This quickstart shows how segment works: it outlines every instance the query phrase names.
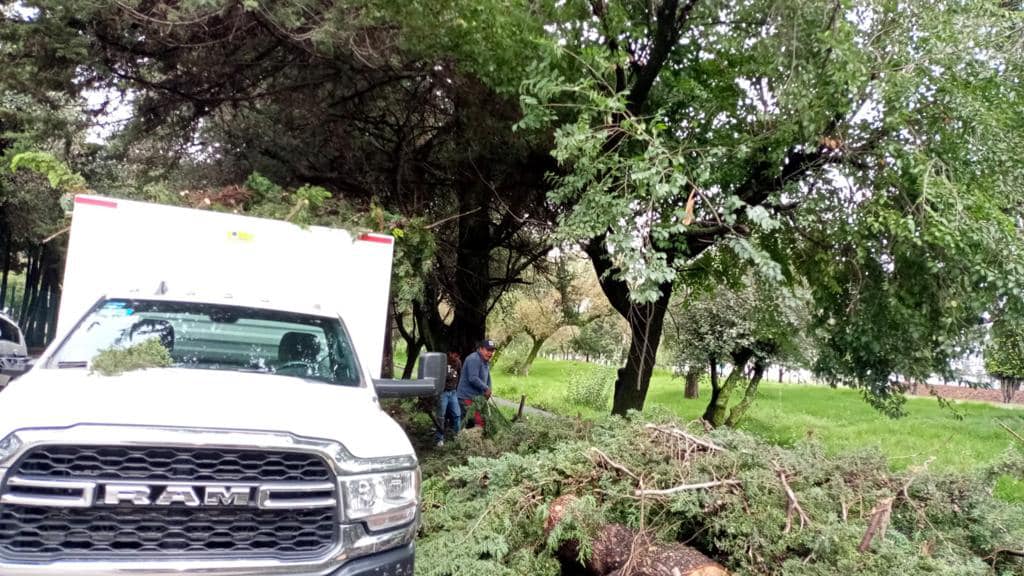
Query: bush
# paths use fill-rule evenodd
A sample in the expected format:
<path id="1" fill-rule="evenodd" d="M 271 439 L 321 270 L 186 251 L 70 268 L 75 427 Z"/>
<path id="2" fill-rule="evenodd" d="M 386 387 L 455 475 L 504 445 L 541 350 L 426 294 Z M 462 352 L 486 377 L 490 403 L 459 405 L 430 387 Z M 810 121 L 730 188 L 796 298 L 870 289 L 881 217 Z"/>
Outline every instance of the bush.
<path id="1" fill-rule="evenodd" d="M 512 342 L 506 349 L 502 350 L 496 362 L 496 366 L 502 373 L 514 376 L 522 375 L 525 367 L 525 362 L 528 355 L 528 349 L 518 342 Z"/>
<path id="2" fill-rule="evenodd" d="M 601 367 L 587 370 L 578 370 L 570 376 L 565 395 L 566 401 L 572 405 L 600 410 L 608 409 L 611 392 L 615 379 L 615 369 Z"/>

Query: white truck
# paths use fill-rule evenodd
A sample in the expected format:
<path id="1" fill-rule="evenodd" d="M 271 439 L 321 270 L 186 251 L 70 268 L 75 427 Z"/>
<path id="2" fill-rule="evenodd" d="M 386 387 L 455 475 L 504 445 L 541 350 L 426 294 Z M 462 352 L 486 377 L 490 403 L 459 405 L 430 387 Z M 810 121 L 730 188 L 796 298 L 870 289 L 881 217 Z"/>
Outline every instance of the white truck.
<path id="1" fill-rule="evenodd" d="M 56 339 L 28 371 L 0 393 L 0 576 L 219 575 L 355 576 L 412 574 L 420 482 L 417 458 L 406 434 L 379 406 L 379 397 L 435 395 L 444 383 L 445 356 L 429 353 L 420 358 L 420 380 L 379 380 L 393 249 L 391 236 L 368 234 L 354 238 L 345 231 L 93 196 L 77 196 L 75 202 Z M 101 351 L 127 348 L 154 339 L 168 351 L 172 365 L 102 376 L 90 368 Z"/>
<path id="2" fill-rule="evenodd" d="M 15 322 L 9 317 L 0 312 L 0 390 L 4 389 L 10 378 L 9 374 L 18 374 L 26 370 L 28 358 L 26 343 L 23 334 Z"/>

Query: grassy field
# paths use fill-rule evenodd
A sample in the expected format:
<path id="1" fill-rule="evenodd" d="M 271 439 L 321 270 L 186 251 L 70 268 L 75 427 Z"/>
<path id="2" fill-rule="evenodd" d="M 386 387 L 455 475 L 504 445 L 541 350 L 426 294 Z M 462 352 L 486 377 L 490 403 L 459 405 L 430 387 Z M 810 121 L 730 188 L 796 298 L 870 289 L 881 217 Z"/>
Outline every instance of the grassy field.
<path id="1" fill-rule="evenodd" d="M 834 453 L 876 446 L 886 455 L 896 470 L 921 464 L 933 457 L 930 469 L 938 471 L 971 471 L 995 462 L 1015 441 L 999 421 L 1024 435 L 1024 410 L 979 403 L 962 402 L 956 405 L 963 419 L 957 419 L 951 410 L 943 408 L 933 398 L 909 398 L 907 406 L 908 416 L 895 420 L 885 417 L 866 404 L 856 390 L 765 382 L 761 385 L 758 399 L 740 427 L 778 444 L 789 445 L 812 437 Z M 494 370 L 495 394 L 514 401 L 525 393 L 528 405 L 567 415 L 590 417 L 607 412 L 573 405 L 566 398 L 567 384 L 575 373 L 602 369 L 594 365 L 538 359 L 528 377 L 510 376 Z M 682 398 L 683 381 L 656 370 L 646 402 L 646 408 L 662 407 L 687 420 L 699 418 L 706 406 L 708 391 L 702 390 L 702 398 L 694 400 Z M 1024 502 L 1024 481 L 1004 477 L 996 488 L 1003 498 Z"/>

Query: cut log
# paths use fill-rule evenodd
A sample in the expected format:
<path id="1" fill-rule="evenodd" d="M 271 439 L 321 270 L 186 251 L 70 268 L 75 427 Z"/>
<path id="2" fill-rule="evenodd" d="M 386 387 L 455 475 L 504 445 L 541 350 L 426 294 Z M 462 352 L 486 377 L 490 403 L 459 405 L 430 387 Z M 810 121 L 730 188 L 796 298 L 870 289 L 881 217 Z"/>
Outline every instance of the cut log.
<path id="1" fill-rule="evenodd" d="M 579 543 L 575 541 L 564 542 L 556 552 L 560 562 L 571 571 L 582 567 L 584 575 L 597 576 L 729 576 L 725 568 L 694 548 L 680 543 L 666 543 L 652 542 L 648 538 L 625 526 L 617 524 L 608 524 L 601 527 L 591 540 L 591 554 L 582 565 L 579 561 Z M 545 525 L 545 533 L 549 534 L 565 516 L 568 508 L 576 498 L 572 496 L 562 496 L 551 502 Z"/>

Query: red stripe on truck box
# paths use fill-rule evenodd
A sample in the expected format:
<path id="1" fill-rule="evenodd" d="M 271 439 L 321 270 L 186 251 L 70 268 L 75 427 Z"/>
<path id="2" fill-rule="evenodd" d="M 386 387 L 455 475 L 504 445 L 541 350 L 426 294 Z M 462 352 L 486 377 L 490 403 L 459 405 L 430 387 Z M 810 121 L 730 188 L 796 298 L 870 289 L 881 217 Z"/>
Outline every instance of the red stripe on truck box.
<path id="1" fill-rule="evenodd" d="M 357 240 L 377 243 L 388 244 L 392 244 L 394 239 L 390 236 L 379 235 L 373 234 L 364 234 L 357 238 Z"/>
<path id="2" fill-rule="evenodd" d="M 114 201 L 82 196 L 76 196 L 74 200 L 75 204 L 82 204 L 98 206 L 110 208 L 116 208 L 118 204 Z"/>

